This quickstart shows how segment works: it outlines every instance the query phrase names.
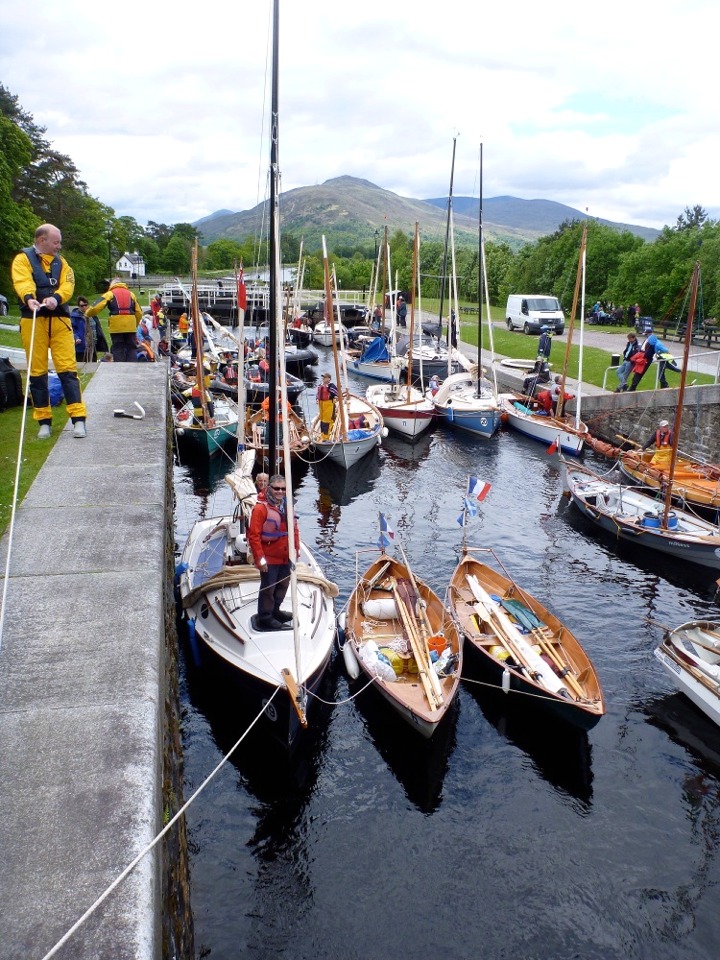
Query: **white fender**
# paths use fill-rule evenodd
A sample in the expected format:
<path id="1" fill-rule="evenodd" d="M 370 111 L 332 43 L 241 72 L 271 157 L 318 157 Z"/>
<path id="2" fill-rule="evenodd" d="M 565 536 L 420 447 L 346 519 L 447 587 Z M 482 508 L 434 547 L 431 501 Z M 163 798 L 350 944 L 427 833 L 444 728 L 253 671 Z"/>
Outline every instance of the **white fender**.
<path id="1" fill-rule="evenodd" d="M 360 674 L 360 668 L 351 643 L 346 639 L 342 649 L 343 658 L 346 670 L 348 675 L 352 680 L 356 680 Z"/>

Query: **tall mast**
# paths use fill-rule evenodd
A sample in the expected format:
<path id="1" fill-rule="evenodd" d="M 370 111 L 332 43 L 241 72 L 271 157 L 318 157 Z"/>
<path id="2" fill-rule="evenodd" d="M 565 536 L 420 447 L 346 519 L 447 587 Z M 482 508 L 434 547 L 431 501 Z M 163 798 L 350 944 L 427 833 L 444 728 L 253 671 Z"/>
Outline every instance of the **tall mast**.
<path id="1" fill-rule="evenodd" d="M 479 202 L 478 223 L 478 341 L 477 359 L 478 375 L 477 395 L 480 396 L 482 375 L 482 333 L 483 301 L 483 255 L 484 251 L 483 244 L 483 145 L 481 141 L 480 146 Z"/>
<path id="2" fill-rule="evenodd" d="M 667 527 L 669 513 L 671 506 L 672 492 L 679 442 L 679 437 L 681 425 L 689 355 L 693 332 L 700 276 L 700 261 L 695 262 L 691 283 L 690 302 L 686 326 L 682 370 L 674 419 L 670 466 L 666 486 L 663 520 L 663 527 Z"/>
<path id="3" fill-rule="evenodd" d="M 451 171 L 447 209 L 446 235 L 441 281 L 439 309 L 439 327 L 441 333 L 442 331 L 443 313 L 445 286 L 447 275 L 447 265 L 451 223 L 454 173 L 456 146 L 457 137 L 454 137 L 453 144 Z M 448 349 L 450 349 L 450 319 L 448 322 L 448 333 L 447 337 Z"/>
<path id="4" fill-rule="evenodd" d="M 277 469 L 277 372 L 278 350 L 278 329 L 282 321 L 282 312 L 280 270 L 279 205 L 279 162 L 278 158 L 279 112 L 279 0 L 273 0 L 273 41 L 272 64 L 271 116 L 270 197 L 269 252 L 270 283 L 269 390 L 268 426 L 269 430 L 269 472 L 271 476 Z"/>

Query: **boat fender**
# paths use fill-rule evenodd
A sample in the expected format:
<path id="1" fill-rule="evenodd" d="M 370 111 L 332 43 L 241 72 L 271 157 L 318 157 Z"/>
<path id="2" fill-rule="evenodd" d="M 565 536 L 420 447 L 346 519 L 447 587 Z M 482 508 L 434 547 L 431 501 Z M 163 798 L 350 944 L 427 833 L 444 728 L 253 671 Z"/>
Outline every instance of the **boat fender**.
<path id="1" fill-rule="evenodd" d="M 511 675 L 509 669 L 504 669 L 502 676 L 502 691 L 506 694 L 510 692 L 511 680 Z"/>
<path id="2" fill-rule="evenodd" d="M 366 616 L 376 620 L 386 620 L 399 619 L 396 604 L 394 598 L 384 598 L 378 599 L 366 600 L 362 605 L 363 612 Z"/>
<path id="3" fill-rule="evenodd" d="M 347 640 L 341 647 L 346 671 L 351 680 L 355 680 L 359 677 L 360 671 L 359 665 L 351 643 Z"/>
<path id="4" fill-rule="evenodd" d="M 190 646 L 194 665 L 199 668 L 201 665 L 201 660 L 194 619 L 189 619 L 187 624 L 188 634 L 188 638 Z"/>
<path id="5" fill-rule="evenodd" d="M 384 426 L 381 432 L 382 439 L 387 437 L 389 433 L 388 428 Z"/>
<path id="6" fill-rule="evenodd" d="M 180 579 L 183 573 L 187 570 L 188 566 L 187 562 L 184 561 L 177 564 L 175 568 L 174 577 L 174 585 L 176 589 L 179 585 Z"/>

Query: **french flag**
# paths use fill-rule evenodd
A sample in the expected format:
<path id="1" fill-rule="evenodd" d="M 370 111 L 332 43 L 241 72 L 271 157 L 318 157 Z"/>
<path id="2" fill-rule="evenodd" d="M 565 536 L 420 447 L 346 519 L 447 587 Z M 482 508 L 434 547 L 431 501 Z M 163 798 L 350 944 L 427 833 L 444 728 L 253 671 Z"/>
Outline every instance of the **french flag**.
<path id="1" fill-rule="evenodd" d="M 383 513 L 379 513 L 379 517 L 380 535 L 377 542 L 378 547 L 382 549 L 390 545 L 392 540 L 394 539 L 395 534 L 390 526 L 386 517 Z"/>
<path id="2" fill-rule="evenodd" d="M 468 490 L 467 495 L 469 499 L 474 499 L 478 502 L 483 502 L 491 489 L 491 484 L 480 480 L 477 477 L 471 476 L 468 481 Z"/>

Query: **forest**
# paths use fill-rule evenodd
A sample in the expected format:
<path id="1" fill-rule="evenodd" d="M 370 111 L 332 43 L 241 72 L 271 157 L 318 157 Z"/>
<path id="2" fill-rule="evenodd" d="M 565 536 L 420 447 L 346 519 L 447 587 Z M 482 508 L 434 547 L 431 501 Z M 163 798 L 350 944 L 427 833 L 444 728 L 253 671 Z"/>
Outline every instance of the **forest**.
<path id="1" fill-rule="evenodd" d="M 246 271 L 265 265 L 267 259 L 266 238 L 221 239 L 204 246 L 198 230 L 189 223 L 140 225 L 132 216 L 122 216 L 91 194 L 73 160 L 54 149 L 45 132 L 6 87 L 0 84 L 0 289 L 11 301 L 10 264 L 18 250 L 31 244 L 35 227 L 49 221 L 62 229 L 64 253 L 76 272 L 76 291 L 90 295 L 104 290 L 113 273 L 113 264 L 125 251 L 142 254 L 148 275 L 188 275 L 194 240 L 200 240 L 199 265 L 204 274 L 228 274 L 241 262 Z M 643 315 L 670 319 L 682 305 L 681 299 L 696 260 L 701 260 L 703 278 L 699 316 L 710 319 L 720 313 L 720 221 L 711 221 L 700 204 L 687 208 L 652 243 L 590 220 L 588 230 L 585 302 L 620 306 L 639 302 Z M 509 292 L 557 295 L 565 309 L 570 307 L 575 280 L 582 225 L 579 221 L 566 221 L 552 234 L 513 252 L 507 244 L 490 242 L 485 245 L 489 297 L 492 305 L 503 305 Z M 333 236 L 327 236 L 340 290 L 364 290 L 371 282 L 375 251 L 344 236 L 333 251 Z M 444 244 L 436 240 L 421 242 L 419 271 L 422 296 L 437 297 L 446 259 Z M 458 245 L 455 258 L 459 297 L 466 302 L 477 302 L 479 244 Z M 412 236 L 398 230 L 390 234 L 392 286 L 408 289 L 412 276 Z M 305 288 L 322 287 L 322 252 L 305 250 Z M 282 236 L 282 259 L 287 266 L 298 262 L 301 237 L 288 234 Z"/>

